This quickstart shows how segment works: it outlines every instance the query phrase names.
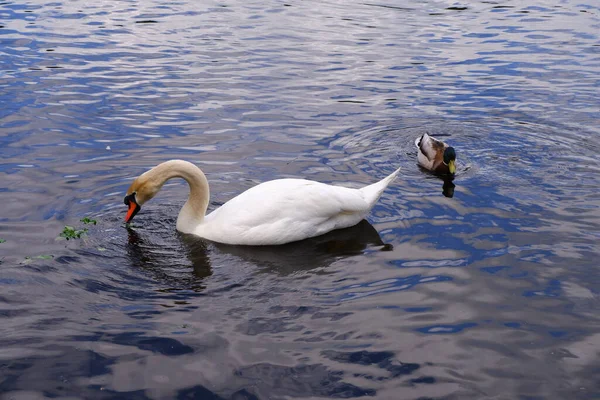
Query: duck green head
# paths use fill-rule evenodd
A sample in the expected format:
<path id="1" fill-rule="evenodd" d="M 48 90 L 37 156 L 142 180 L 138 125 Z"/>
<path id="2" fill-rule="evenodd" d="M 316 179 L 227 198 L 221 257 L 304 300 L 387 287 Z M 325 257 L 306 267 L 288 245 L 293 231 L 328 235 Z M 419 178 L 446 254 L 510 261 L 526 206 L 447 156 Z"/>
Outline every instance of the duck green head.
<path id="1" fill-rule="evenodd" d="M 446 166 L 447 164 L 450 174 L 455 174 L 456 170 L 455 162 L 456 158 L 456 153 L 453 147 L 449 147 L 445 149 L 443 156 L 443 161 Z"/>

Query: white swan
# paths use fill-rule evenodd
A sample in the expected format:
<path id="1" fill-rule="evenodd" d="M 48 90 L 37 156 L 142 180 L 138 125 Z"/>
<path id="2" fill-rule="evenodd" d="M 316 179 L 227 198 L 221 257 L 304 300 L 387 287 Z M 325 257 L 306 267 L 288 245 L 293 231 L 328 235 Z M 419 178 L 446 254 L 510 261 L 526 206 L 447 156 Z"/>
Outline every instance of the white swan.
<path id="1" fill-rule="evenodd" d="M 125 204 L 129 207 L 125 220 L 128 224 L 140 209 L 143 204 L 155 196 L 167 180 L 177 177 L 183 178 L 188 182 L 190 189 L 189 197 L 179 213 L 176 228 L 181 232 L 195 235 L 215 242 L 238 245 L 274 245 L 287 243 L 321 235 L 330 231 L 355 225 L 367 215 L 389 183 L 398 175 L 400 168 L 377 183 L 358 189 L 339 187 L 302 179 L 281 179 L 265 182 L 251 188 L 240 194 L 209 214 L 205 215 L 209 201 L 209 184 L 203 172 L 192 163 L 181 160 L 171 160 L 162 163 L 141 175 L 131 184 L 124 199 Z"/>

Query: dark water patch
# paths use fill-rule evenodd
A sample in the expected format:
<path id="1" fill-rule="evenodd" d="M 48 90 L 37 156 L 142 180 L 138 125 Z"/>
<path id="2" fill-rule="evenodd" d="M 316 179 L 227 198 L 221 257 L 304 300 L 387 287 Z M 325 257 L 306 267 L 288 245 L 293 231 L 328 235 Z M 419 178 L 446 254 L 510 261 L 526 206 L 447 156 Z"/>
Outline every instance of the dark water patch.
<path id="1" fill-rule="evenodd" d="M 148 337 L 142 332 L 128 332 L 126 333 L 118 334 L 108 338 L 111 342 L 122 345 L 130 346 L 134 346 L 142 350 L 146 350 L 170 356 L 177 356 L 185 354 L 193 353 L 194 349 L 189 346 L 185 345 L 178 341 L 170 338 L 158 337 Z"/>
<path id="2" fill-rule="evenodd" d="M 356 375 L 371 380 L 383 380 L 396 378 L 405 375 L 410 375 L 421 367 L 415 363 L 402 363 L 393 361 L 394 353 L 385 351 L 381 352 L 362 351 L 350 352 L 324 351 L 323 355 L 328 358 L 337 362 L 361 365 L 366 366 L 374 365 L 388 372 L 390 376 L 382 377 L 384 376 L 376 377 L 365 374 L 360 374 Z"/>
<path id="3" fill-rule="evenodd" d="M 21 316 L 29 314 L 30 310 L 24 309 L 19 310 L 11 309 L 0 309 L 0 318 L 12 318 Z"/>
<path id="4" fill-rule="evenodd" d="M 307 365 L 289 368 L 285 366 L 268 364 L 256 364 L 237 370 L 236 375 L 246 379 L 250 379 L 256 382 L 255 389 L 259 398 L 263 396 L 272 397 L 286 396 L 295 397 L 301 397 L 309 395 L 324 396 L 331 398 L 352 398 L 377 395 L 374 389 L 362 388 L 343 381 L 343 374 L 339 371 L 330 371 L 321 365 Z M 266 380 L 277 382 L 276 386 L 265 385 Z"/>
<path id="5" fill-rule="evenodd" d="M 324 355 L 331 359 L 341 362 L 358 364 L 363 365 L 368 365 L 382 363 L 382 362 L 386 363 L 395 355 L 390 352 L 375 352 L 363 351 L 350 353 L 334 352 L 329 351 L 324 354 Z"/>
<path id="6" fill-rule="evenodd" d="M 0 390 L 4 393 L 23 390 L 23 383 L 28 382 L 27 390 L 42 392 L 51 397 L 74 395 L 80 395 L 82 390 L 79 386 L 73 386 L 72 381 L 78 378 L 104 375 L 110 372 L 109 366 L 114 363 L 114 359 L 104 357 L 92 351 L 78 350 L 62 347 L 55 347 L 53 351 L 61 355 L 45 357 L 41 356 L 20 359 L 3 364 L 1 368 L 4 374 L 4 378 L 0 383 Z"/>
<path id="7" fill-rule="evenodd" d="M 417 378 L 410 380 L 410 383 L 413 384 L 434 384 L 436 383 L 436 379 L 433 377 L 425 376 L 423 377 Z"/>
<path id="8" fill-rule="evenodd" d="M 224 398 L 214 393 L 203 386 L 199 385 L 191 388 L 179 390 L 176 399 L 196 399 L 219 400 L 224 400 Z M 232 397 L 235 399 L 239 398 L 240 400 L 245 399 L 252 399 L 257 397 L 251 397 L 246 395 L 246 393 L 240 393 L 240 394 L 233 395 L 238 397 Z"/>

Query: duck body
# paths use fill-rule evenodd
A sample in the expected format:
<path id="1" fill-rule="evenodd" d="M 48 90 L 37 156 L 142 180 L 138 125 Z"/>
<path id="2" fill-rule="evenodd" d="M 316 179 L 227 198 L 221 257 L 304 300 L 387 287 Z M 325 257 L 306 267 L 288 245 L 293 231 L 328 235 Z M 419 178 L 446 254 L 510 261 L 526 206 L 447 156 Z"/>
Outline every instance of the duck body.
<path id="1" fill-rule="evenodd" d="M 435 138 L 425 133 L 414 141 L 418 152 L 417 158 L 418 164 L 424 168 L 436 174 L 445 174 L 454 175 L 456 169 L 455 166 L 455 161 L 456 157 L 455 150 L 447 144 Z"/>
<path id="2" fill-rule="evenodd" d="M 353 226 L 365 218 L 390 182 L 395 178 L 399 170 L 378 182 L 359 189 L 331 185 L 304 179 L 278 179 L 262 183 L 249 189 L 230 200 L 209 214 L 205 215 L 208 202 L 208 183 L 203 173 L 193 164 L 180 160 L 172 160 L 161 164 L 137 178 L 128 191 L 126 198 L 130 200 L 130 210 L 153 197 L 167 179 L 175 177 L 183 177 L 190 185 L 190 194 L 188 200 L 181 210 L 177 220 L 177 229 L 182 232 L 192 234 L 214 242 L 237 245 L 278 245 L 318 236 L 334 230 Z"/>

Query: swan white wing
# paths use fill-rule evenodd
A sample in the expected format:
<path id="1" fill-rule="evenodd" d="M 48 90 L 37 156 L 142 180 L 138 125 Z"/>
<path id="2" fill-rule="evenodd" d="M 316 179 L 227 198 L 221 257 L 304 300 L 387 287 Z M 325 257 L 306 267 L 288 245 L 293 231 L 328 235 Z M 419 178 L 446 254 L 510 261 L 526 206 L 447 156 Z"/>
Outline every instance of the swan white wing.
<path id="1" fill-rule="evenodd" d="M 369 212 L 370 207 L 360 190 L 328 185 L 313 181 L 298 179 L 281 179 L 263 183 L 245 191 L 205 217 L 205 221 L 199 225 L 195 233 L 208 239 L 224 243 L 257 245 L 264 244 L 279 244 L 316 236 L 335 229 L 351 226 L 359 222 Z"/>

